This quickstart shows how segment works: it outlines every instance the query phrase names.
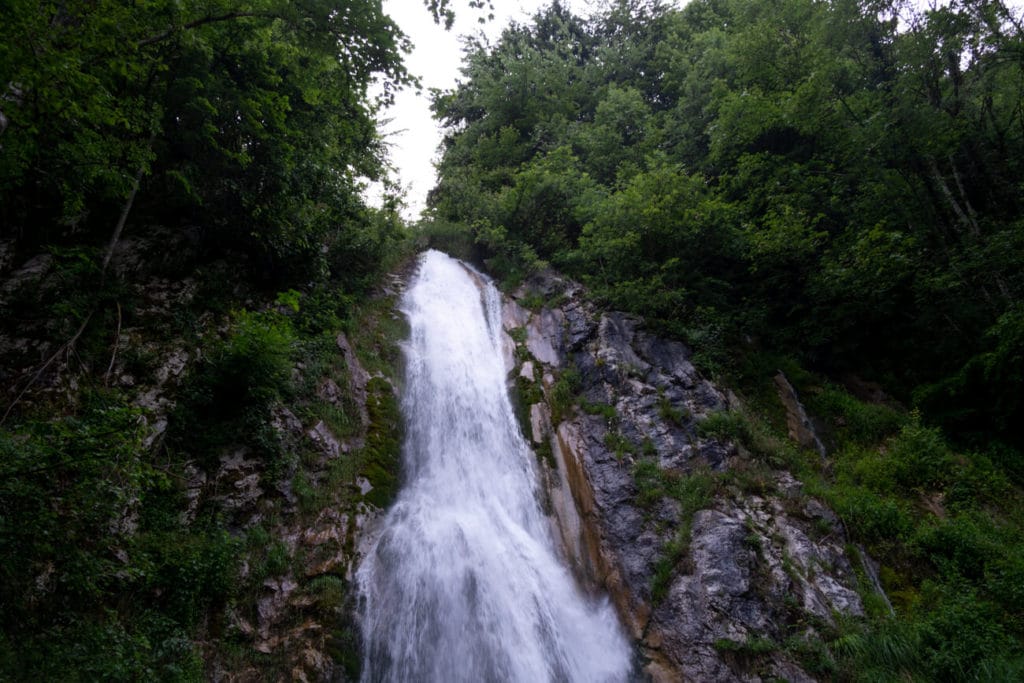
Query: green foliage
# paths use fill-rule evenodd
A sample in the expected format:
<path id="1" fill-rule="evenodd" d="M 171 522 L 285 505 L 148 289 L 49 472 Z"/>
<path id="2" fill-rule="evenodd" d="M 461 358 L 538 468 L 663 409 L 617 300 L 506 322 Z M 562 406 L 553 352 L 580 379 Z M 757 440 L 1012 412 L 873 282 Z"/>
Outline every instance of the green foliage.
<path id="1" fill-rule="evenodd" d="M 238 543 L 223 529 L 195 529 L 166 533 L 148 534 L 139 540 L 138 549 L 146 554 L 146 563 L 151 565 L 152 571 L 147 573 L 147 588 L 159 596 L 156 601 L 162 614 L 191 630 L 215 603 L 223 605 L 232 594 L 237 580 Z"/>
<path id="2" fill-rule="evenodd" d="M 700 0 L 680 9 L 662 3 L 612 3 L 586 21 L 555 4 L 527 24 L 509 28 L 494 45 L 470 44 L 463 83 L 434 97 L 434 111 L 448 128 L 438 185 L 429 201 L 438 220 L 468 226 L 501 274 L 521 279 L 539 256 L 582 280 L 609 306 L 643 314 L 654 328 L 689 341 L 705 368 L 728 371 L 751 346 L 780 351 L 839 376 L 845 372 L 885 380 L 897 399 L 915 398 L 926 418 L 977 442 L 995 435 L 1019 447 L 1020 398 L 1024 240 L 1020 227 L 1024 148 L 1019 19 L 1005 3 L 965 2 L 925 12 L 886 3 L 741 2 Z M 896 431 L 902 420 L 882 407 L 859 407 L 828 387 L 818 405 L 840 432 L 866 444 Z"/>
<path id="3" fill-rule="evenodd" d="M 614 452 L 617 459 L 621 461 L 627 454 L 637 454 L 639 450 L 638 446 L 616 430 L 610 430 L 605 433 L 603 440 L 605 447 Z"/>
<path id="4" fill-rule="evenodd" d="M 231 332 L 224 341 L 210 349 L 201 366 L 190 377 L 182 399 L 175 410 L 168 436 L 171 446 L 194 456 L 206 467 L 212 467 L 225 448 L 232 445 L 251 444 L 270 465 L 277 465 L 281 455 L 277 435 L 269 424 L 269 411 L 274 402 L 289 393 L 295 337 L 288 319 L 275 312 L 253 313 L 242 311 L 235 314 Z"/>
<path id="5" fill-rule="evenodd" d="M 341 578 L 331 575 L 322 575 L 314 578 L 305 586 L 305 590 L 314 597 L 321 609 L 327 612 L 339 612 L 347 599 L 348 591 L 344 582 Z"/>
<path id="6" fill-rule="evenodd" d="M 777 644 L 766 638 L 754 638 L 743 641 L 724 638 L 716 640 L 713 644 L 714 648 L 720 652 L 725 652 L 738 654 L 746 656 L 756 656 L 770 653 L 778 649 Z"/>
<path id="7" fill-rule="evenodd" d="M 865 403 L 856 399 L 848 393 L 837 387 L 829 385 L 816 392 L 808 395 L 804 402 L 811 413 L 826 421 L 837 433 L 838 440 L 849 441 L 866 445 L 873 445 L 898 430 L 906 418 L 895 408 L 885 405 Z"/>
<path id="8" fill-rule="evenodd" d="M 587 415 L 599 415 L 603 416 L 608 424 L 612 424 L 615 420 L 617 416 L 616 410 L 614 406 L 606 403 L 593 403 L 584 399 L 580 401 L 580 407 Z"/>
<path id="9" fill-rule="evenodd" d="M 286 306 L 291 309 L 294 313 L 299 313 L 300 307 L 301 293 L 293 289 L 288 290 L 283 292 L 279 292 L 276 298 L 276 303 L 279 305 Z"/>
<path id="10" fill-rule="evenodd" d="M 636 503 L 647 509 L 651 509 L 665 497 L 670 497 L 678 502 L 680 508 L 679 523 L 673 536 L 662 550 L 661 555 L 655 564 L 651 587 L 652 600 L 657 604 L 664 598 L 679 564 L 685 557 L 689 549 L 692 518 L 700 510 L 708 507 L 711 503 L 717 483 L 715 476 L 705 471 L 697 471 L 687 474 L 662 469 L 655 460 L 646 457 L 638 460 L 633 467 L 632 473 L 637 491 Z"/>
<path id="11" fill-rule="evenodd" d="M 201 528 L 185 531 L 177 523 L 177 508 L 169 522 L 159 508 L 171 484 L 165 473 L 152 466 L 141 446 L 142 424 L 138 410 L 125 406 L 113 392 L 88 395 L 80 413 L 46 422 L 24 422 L 13 430 L 0 432 L 0 510 L 0 552 L 4 557 L 0 603 L 5 615 L 2 641 L 19 643 L 0 657 L 0 677 L 82 680 L 111 679 L 202 680 L 203 668 L 191 635 L 201 617 L 224 605 L 234 590 L 237 571 L 237 545 L 223 530 Z M 139 531 L 130 534 L 124 525 L 134 509 L 141 513 Z"/>
<path id="12" fill-rule="evenodd" d="M 658 402 L 658 414 L 664 420 L 678 427 L 685 427 L 689 421 L 691 416 L 686 408 L 676 408 L 667 397 L 663 393 L 659 393 Z"/>
<path id="13" fill-rule="evenodd" d="M 575 368 L 570 367 L 562 371 L 550 389 L 549 403 L 551 407 L 553 424 L 557 424 L 570 415 L 572 409 L 575 404 L 581 383 L 581 376 Z"/>
<path id="14" fill-rule="evenodd" d="M 402 418 L 398 402 L 390 383 L 383 378 L 375 377 L 367 384 L 367 406 L 369 421 L 365 445 L 356 456 L 361 464 L 361 470 L 374 488 L 367 495 L 367 500 L 380 507 L 386 507 L 397 493 L 399 482 L 400 449 L 403 430 Z"/>
<path id="15" fill-rule="evenodd" d="M 702 437 L 730 441 L 742 446 L 756 458 L 774 466 L 782 466 L 796 459 L 794 446 L 781 438 L 763 421 L 744 411 L 738 410 L 725 410 L 711 413 L 697 422 L 697 433 Z"/>
<path id="16" fill-rule="evenodd" d="M 423 247 L 436 249 L 463 260 L 472 261 L 476 251 L 475 238 L 468 225 L 441 220 L 431 220 L 417 225 L 414 229 L 418 244 L 422 244 Z"/>
<path id="17" fill-rule="evenodd" d="M 374 108 L 366 93 L 370 82 L 383 83 L 382 101 L 389 102 L 395 88 L 413 82 L 401 63 L 401 52 L 409 47 L 395 23 L 372 2 L 355 2 L 343 14 L 330 2 L 291 3 L 274 0 L 212 7 L 196 2 L 154 2 L 139 8 L 71 1 L 56 7 L 18 1 L 7 7 L 0 27 L 8 39 L 0 53 L 5 149 L 0 165 L 0 208 L 4 235 L 29 248 L 63 238 L 69 225 L 79 242 L 106 242 L 123 206 L 134 197 L 133 214 L 147 213 L 165 223 L 201 223 L 204 250 L 243 250 L 254 256 L 252 274 L 276 280 L 305 281 L 327 268 L 346 281 L 361 278 L 381 259 L 381 249 L 393 241 L 394 212 L 366 210 L 359 195 L 359 178 L 382 176 L 384 151 L 376 132 Z"/>

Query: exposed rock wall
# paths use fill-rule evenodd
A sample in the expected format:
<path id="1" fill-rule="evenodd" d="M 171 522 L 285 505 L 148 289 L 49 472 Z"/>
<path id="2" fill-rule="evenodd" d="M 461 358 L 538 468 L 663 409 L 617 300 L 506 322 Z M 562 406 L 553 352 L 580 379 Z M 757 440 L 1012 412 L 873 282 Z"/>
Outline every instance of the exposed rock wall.
<path id="1" fill-rule="evenodd" d="M 836 518 L 785 471 L 761 470 L 755 486 L 729 473 L 749 470 L 749 456 L 730 442 L 701 437 L 697 424 L 712 413 L 729 409 L 726 395 L 694 368 L 685 345 L 649 334 L 639 319 L 593 307 L 578 286 L 547 273 L 532 279 L 505 301 L 504 324 L 509 335 L 510 383 L 520 388 L 519 395 L 538 396 L 522 387 L 538 381 L 545 400 L 530 406 L 528 432 L 539 452 L 550 450 L 553 457 L 542 460 L 542 476 L 553 523 L 567 559 L 586 588 L 607 590 L 644 659 L 644 676 L 659 681 L 756 681 L 778 678 L 795 681 L 814 680 L 781 643 L 792 638 L 815 639 L 815 626 L 829 623 L 836 614 L 863 614 L 855 573 L 844 551 L 844 536 Z M 713 492 L 698 510 L 689 512 L 669 494 L 643 498 L 635 473 L 639 462 L 654 463 L 667 478 L 699 476 L 714 482 Z M 520 304 L 526 297 L 558 302 L 555 306 L 531 312 Z M 567 411 L 561 402 L 570 383 L 577 404 Z"/>

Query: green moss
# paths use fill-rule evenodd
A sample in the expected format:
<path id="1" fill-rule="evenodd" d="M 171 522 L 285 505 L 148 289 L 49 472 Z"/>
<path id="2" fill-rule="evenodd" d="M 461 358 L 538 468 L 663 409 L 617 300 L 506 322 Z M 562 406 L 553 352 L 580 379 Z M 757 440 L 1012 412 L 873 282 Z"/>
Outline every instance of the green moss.
<path id="1" fill-rule="evenodd" d="M 360 471 L 374 488 L 365 496 L 368 501 L 380 507 L 387 507 L 397 494 L 399 483 L 401 444 L 403 425 L 399 405 L 389 381 L 376 376 L 367 385 L 367 408 L 369 419 L 365 445 L 355 456 L 361 464 Z"/>

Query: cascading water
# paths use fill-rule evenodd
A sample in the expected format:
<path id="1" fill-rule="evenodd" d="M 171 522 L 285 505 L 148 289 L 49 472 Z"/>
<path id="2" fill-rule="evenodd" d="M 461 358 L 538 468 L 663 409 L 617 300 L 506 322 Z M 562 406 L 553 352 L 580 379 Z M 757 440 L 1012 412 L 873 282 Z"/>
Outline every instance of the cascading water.
<path id="1" fill-rule="evenodd" d="M 404 453 L 407 482 L 383 522 L 383 530 L 357 572 L 362 601 L 365 681 L 524 681 L 622 681 L 630 675 L 630 649 L 607 599 L 598 605 L 584 597 L 557 557 L 550 531 L 538 504 L 534 458 L 519 431 L 507 393 L 501 339 L 499 294 L 489 282 L 441 252 L 429 251 L 421 259 L 420 268 L 402 302 L 411 326 L 403 407 L 408 422 Z"/>

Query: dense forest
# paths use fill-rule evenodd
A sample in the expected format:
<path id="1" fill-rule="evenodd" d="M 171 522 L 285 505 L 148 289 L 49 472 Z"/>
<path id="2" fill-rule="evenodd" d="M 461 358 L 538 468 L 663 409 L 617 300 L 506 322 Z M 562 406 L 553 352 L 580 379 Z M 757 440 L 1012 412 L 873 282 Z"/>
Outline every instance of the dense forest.
<path id="1" fill-rule="evenodd" d="M 851 371 L 873 380 L 960 437 L 1020 447 L 1024 269 L 1022 68 L 1024 53 L 1021 18 L 1000 2 L 955 2 L 921 14 L 903 2 L 690 2 L 682 11 L 660 2 L 623 2 L 588 22 L 556 4 L 528 26 L 511 26 L 494 46 L 470 46 L 460 87 L 434 97 L 434 109 L 449 131 L 431 204 L 436 221 L 460 223 L 505 269 L 525 269 L 540 258 L 581 279 L 612 306 L 643 314 L 723 363 L 731 347 L 744 344 L 784 351 L 835 377 Z"/>
<path id="2" fill-rule="evenodd" d="M 509 285 L 548 265 L 582 282 L 600 305 L 641 315 L 659 332 L 689 344 L 702 370 L 741 392 L 751 410 L 707 424 L 777 467 L 790 469 L 839 514 L 854 540 L 876 556 L 891 606 L 874 605 L 865 621 L 815 635 L 820 647 L 802 652 L 808 672 L 834 680 L 1012 680 L 1024 676 L 1024 187 L 1024 16 L 1003 1 L 958 0 L 927 9 L 901 0 L 692 0 L 681 7 L 661 0 L 616 0 L 584 18 L 557 3 L 490 42 L 470 40 L 459 86 L 433 95 L 433 109 L 446 130 L 437 183 L 418 229 L 437 245 L 481 262 Z M 362 359 L 384 374 L 395 360 L 376 337 L 402 334 L 370 291 L 413 247 L 394 193 L 377 209 L 360 195 L 366 181 L 388 177 L 386 149 L 375 120 L 397 89 L 418 84 L 401 59 L 409 42 L 377 0 L 62 1 L 5 0 L 0 19 L 0 490 L 0 680 L 195 680 L 212 676 L 210 663 L 288 672 L 228 625 L 264 583 L 299 562 L 268 531 L 274 519 L 240 520 L 213 504 L 187 507 L 188 467 L 214 481 L 223 452 L 243 445 L 311 516 L 329 502 L 302 475 L 304 451 L 271 427 L 285 401 L 309 424 L 355 433 L 353 403 L 320 396 L 342 331 L 382 356 Z M 829 461 L 777 448 L 763 380 L 784 368 L 816 415 L 831 424 Z M 395 477 L 382 460 L 395 446 L 395 406 L 381 398 L 369 415 L 369 434 L 337 479 L 367 473 L 385 505 Z M 332 574 L 305 585 L 311 610 L 341 613 L 340 582 Z M 151 283 L 190 283 L 187 303 L 155 306 Z M 156 410 L 140 403 L 146 377 L 159 377 L 163 426 L 155 438 Z M 176 385 L 165 376 L 172 341 L 188 351 L 188 369 Z M 339 662 L 356 648 L 341 628 L 329 640 Z M 426 1 L 437 22 L 450 24 L 453 10 L 445 0 Z M 147 250 L 132 267 L 131 241 Z"/>

